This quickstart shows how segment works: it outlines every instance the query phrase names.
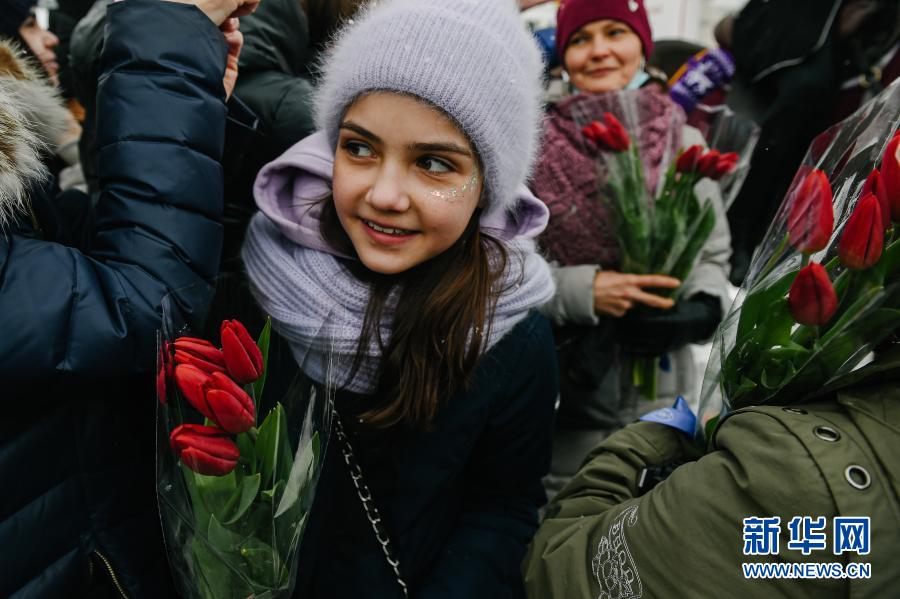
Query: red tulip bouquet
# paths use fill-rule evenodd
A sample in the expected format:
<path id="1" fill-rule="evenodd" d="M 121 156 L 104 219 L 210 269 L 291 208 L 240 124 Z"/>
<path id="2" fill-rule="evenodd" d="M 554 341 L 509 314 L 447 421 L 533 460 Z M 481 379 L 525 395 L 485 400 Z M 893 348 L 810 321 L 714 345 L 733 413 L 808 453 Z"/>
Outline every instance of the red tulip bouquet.
<path id="1" fill-rule="evenodd" d="M 751 270 L 730 312 L 717 332 L 701 395 L 701 421 L 709 432 L 725 410 L 766 403 L 785 405 L 802 402 L 807 396 L 859 368 L 879 343 L 900 325 L 900 156 L 900 136 L 896 132 L 900 117 L 900 84 L 894 84 L 852 116 L 821 135 L 813 143 L 751 265 Z"/>
<path id="2" fill-rule="evenodd" d="M 663 134 L 658 118 L 642 115 L 643 108 L 632 91 L 598 96 L 588 95 L 572 107 L 573 116 L 582 129 L 586 150 L 598 154 L 601 196 L 615 221 L 620 253 L 620 270 L 627 273 L 669 275 L 684 281 L 691 273 L 707 240 L 715 227 L 717 216 L 716 206 L 706 186 L 707 194 L 699 193 L 698 183 L 705 180 L 715 182 L 723 199 L 733 199 L 745 175 L 758 133 L 756 128 L 724 111 L 710 118 L 709 141 L 720 148 L 695 145 L 685 148 L 675 148 L 671 141 L 681 134 L 682 120 L 673 120 Z M 636 357 L 632 372 L 632 382 L 644 398 L 655 400 L 659 358 Z M 666 142 L 642 148 L 642 126 L 668 137 Z M 610 106 L 624 116 L 628 129 L 611 111 L 599 112 Z M 660 157 L 660 147 L 669 149 Z"/>
<path id="3" fill-rule="evenodd" d="M 158 409 L 157 492 L 173 574 L 182 596 L 205 599 L 290 596 L 296 575 L 296 555 L 321 469 L 322 449 L 330 428 L 330 393 L 322 387 L 297 374 L 287 391 L 263 392 L 273 385 L 273 374 L 267 372 L 271 325 L 267 323 L 258 341 L 254 341 L 241 323 L 232 319 L 221 323 L 219 345 L 183 334 L 175 337 L 169 311 L 164 307 L 164 328 L 159 334 L 157 387 Z"/>

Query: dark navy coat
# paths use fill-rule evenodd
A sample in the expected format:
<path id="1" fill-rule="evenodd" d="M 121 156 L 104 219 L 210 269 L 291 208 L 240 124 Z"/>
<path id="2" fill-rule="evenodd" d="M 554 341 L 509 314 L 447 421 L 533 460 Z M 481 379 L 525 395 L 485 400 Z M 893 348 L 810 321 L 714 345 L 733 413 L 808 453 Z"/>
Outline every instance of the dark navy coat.
<path id="1" fill-rule="evenodd" d="M 336 403 L 366 480 L 373 493 L 395 547 L 402 574 L 409 585 L 411 597 L 434 599 L 504 599 L 524 596 L 520 567 L 527 545 L 538 526 L 538 509 L 546 500 L 541 478 L 549 470 L 554 406 L 558 391 L 556 357 L 551 328 L 544 317 L 536 313 L 529 315 L 480 359 L 469 391 L 456 394 L 438 413 L 431 432 L 392 430 L 385 434 L 360 430 L 353 415 L 360 396 L 338 396 Z M 334 434 L 325 453 L 325 461 L 308 528 L 301 545 L 295 596 L 299 599 L 339 599 L 361 597 L 388 599 L 403 596 L 362 508 Z"/>
<path id="2" fill-rule="evenodd" d="M 160 301 L 169 293 L 193 322 L 202 318 L 217 270 L 221 246 L 222 169 L 220 165 L 226 112 L 222 79 L 227 50 L 221 33 L 198 8 L 183 4 L 131 0 L 110 7 L 99 95 L 99 161 L 102 192 L 84 248 L 46 238 L 46 230 L 23 225 L 0 237 L 0 442 L 0 597 L 82 597 L 93 576 L 106 576 L 107 563 L 119 587 L 131 596 L 160 597 L 169 589 L 155 502 L 153 370 Z"/>

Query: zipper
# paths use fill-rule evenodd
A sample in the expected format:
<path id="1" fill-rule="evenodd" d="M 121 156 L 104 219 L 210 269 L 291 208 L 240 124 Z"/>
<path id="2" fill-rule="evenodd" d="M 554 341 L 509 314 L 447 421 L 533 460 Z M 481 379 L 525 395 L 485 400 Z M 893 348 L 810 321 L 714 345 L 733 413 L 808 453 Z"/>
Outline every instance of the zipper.
<path id="1" fill-rule="evenodd" d="M 94 553 L 103 563 L 115 587 L 123 599 L 128 599 L 128 597 L 120 583 L 114 571 L 110 562 L 100 551 L 95 549 Z"/>

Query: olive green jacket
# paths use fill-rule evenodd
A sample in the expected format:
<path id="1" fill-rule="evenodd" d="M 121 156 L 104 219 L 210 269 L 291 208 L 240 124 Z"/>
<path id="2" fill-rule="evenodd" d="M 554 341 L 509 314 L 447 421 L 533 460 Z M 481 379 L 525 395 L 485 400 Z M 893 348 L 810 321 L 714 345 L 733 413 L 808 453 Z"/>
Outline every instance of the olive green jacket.
<path id="1" fill-rule="evenodd" d="M 676 469 L 664 482 L 642 496 L 636 497 L 636 479 L 641 468 L 694 458 L 698 452 L 685 434 L 657 423 L 639 422 L 617 432 L 592 452 L 576 477 L 555 497 L 522 565 L 529 598 L 697 598 L 850 597 L 856 599 L 900 596 L 900 357 L 892 360 L 881 360 L 797 408 L 754 407 L 736 411 L 721 422 L 707 454 Z M 742 563 L 800 563 L 804 562 L 849 564 L 853 562 L 871 564 L 871 579 L 745 579 Z M 834 516 L 870 516 L 870 554 L 832 553 Z M 743 518 L 780 516 L 781 531 L 777 555 L 744 555 Z M 790 520 L 796 516 L 826 517 L 827 550 L 813 550 L 809 556 L 788 548 Z"/>

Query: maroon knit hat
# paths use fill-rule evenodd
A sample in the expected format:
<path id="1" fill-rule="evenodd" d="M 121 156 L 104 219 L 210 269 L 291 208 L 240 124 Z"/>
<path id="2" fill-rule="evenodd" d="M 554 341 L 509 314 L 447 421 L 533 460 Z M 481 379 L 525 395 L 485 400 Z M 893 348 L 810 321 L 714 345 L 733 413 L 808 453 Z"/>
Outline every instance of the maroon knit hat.
<path id="1" fill-rule="evenodd" d="M 557 16 L 557 50 L 564 65 L 564 56 L 566 47 L 571 37 L 578 29 L 591 22 L 604 19 L 614 19 L 625 23 L 635 32 L 642 41 L 644 56 L 649 58 L 653 49 L 651 28 L 644 5 L 643 0 L 561 0 Z"/>

